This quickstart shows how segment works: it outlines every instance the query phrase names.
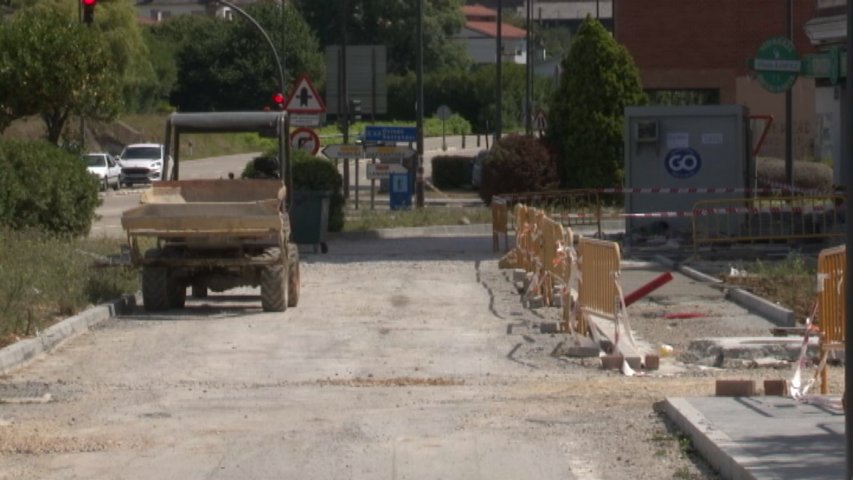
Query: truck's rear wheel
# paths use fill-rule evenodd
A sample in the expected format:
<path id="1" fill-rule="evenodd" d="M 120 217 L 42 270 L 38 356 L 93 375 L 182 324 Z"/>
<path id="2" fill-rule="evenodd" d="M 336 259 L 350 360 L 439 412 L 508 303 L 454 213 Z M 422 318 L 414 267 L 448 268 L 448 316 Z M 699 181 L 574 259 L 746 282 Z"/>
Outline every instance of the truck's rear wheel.
<path id="1" fill-rule="evenodd" d="M 169 294 L 170 292 L 169 303 L 171 308 L 184 308 L 186 300 L 186 286 L 170 278 L 168 281 Z"/>
<path id="2" fill-rule="evenodd" d="M 287 260 L 274 264 L 261 267 L 260 277 L 261 297 L 262 307 L 264 311 L 273 312 L 284 312 L 289 304 L 288 295 L 288 275 Z M 279 248 L 270 248 L 263 254 L 266 256 L 280 258 Z"/>
<path id="3" fill-rule="evenodd" d="M 146 311 L 160 311 L 170 308 L 171 298 L 168 279 L 168 272 L 167 268 L 147 266 L 143 268 L 142 277 L 142 286 L 143 304 Z"/>
<path id="4" fill-rule="evenodd" d="M 288 287 L 288 307 L 294 307 L 298 306 L 300 286 L 300 272 L 298 263 L 294 263 L 289 266 Z"/>

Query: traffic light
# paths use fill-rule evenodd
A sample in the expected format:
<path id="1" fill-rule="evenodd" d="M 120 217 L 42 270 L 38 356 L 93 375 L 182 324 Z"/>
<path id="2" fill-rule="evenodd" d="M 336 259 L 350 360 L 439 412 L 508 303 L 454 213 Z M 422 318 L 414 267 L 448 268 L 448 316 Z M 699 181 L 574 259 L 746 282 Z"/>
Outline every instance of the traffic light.
<path id="1" fill-rule="evenodd" d="M 89 26 L 93 22 L 95 6 L 96 6 L 97 0 L 81 0 L 83 12 L 83 22 Z"/>
<path id="2" fill-rule="evenodd" d="M 357 99 L 350 99 L 350 115 L 353 120 L 361 120 L 362 116 L 362 104 L 361 100 Z"/>
<path id="3" fill-rule="evenodd" d="M 285 108 L 285 99 L 284 95 L 280 92 L 277 92 L 272 95 L 272 99 L 277 108 L 277 109 L 282 110 Z"/>

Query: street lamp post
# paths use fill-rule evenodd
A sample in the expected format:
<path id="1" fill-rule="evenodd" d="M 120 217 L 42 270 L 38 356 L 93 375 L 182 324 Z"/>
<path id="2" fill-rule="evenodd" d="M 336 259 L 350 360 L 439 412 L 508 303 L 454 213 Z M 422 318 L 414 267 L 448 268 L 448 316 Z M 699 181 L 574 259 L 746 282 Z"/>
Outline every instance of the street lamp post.
<path id="1" fill-rule="evenodd" d="M 273 54 L 279 77 L 279 86 L 281 94 L 285 94 L 284 73 L 280 57 L 274 44 L 268 34 L 258 22 L 246 12 L 229 1 L 223 0 L 211 0 L 211 1 L 222 4 L 230 8 L 240 14 L 256 27 L 262 35 L 268 44 Z"/>
<path id="2" fill-rule="evenodd" d="M 417 44 L 416 52 L 417 56 L 416 75 L 417 79 L 416 84 L 416 123 L 417 157 L 415 189 L 416 199 L 416 206 L 420 208 L 424 207 L 424 168 L 423 164 L 424 148 L 423 128 L 424 106 L 423 83 L 423 28 L 424 0 L 417 0 L 417 26 L 416 30 Z"/>

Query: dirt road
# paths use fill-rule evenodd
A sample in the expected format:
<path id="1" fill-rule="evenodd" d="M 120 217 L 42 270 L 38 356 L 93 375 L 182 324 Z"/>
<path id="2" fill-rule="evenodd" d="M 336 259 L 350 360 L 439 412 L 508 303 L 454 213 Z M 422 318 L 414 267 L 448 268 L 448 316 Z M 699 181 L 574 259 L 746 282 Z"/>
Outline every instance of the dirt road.
<path id="1" fill-rule="evenodd" d="M 304 255 L 301 305 L 282 314 L 262 313 L 254 290 L 244 290 L 188 302 L 187 309 L 156 315 L 140 313 L 110 321 L 2 380 L 0 396 L 15 403 L 0 404 L 0 479 L 87 479 L 452 478 L 623 479 L 636 478 L 715 478 L 685 455 L 683 446 L 654 411 L 654 403 L 667 394 L 697 393 L 710 388 L 708 378 L 626 378 L 599 370 L 595 361 L 565 361 L 548 355 L 559 338 L 537 333 L 538 314 L 522 308 L 495 259 L 486 236 L 438 236 L 434 237 L 336 240 L 329 255 Z"/>

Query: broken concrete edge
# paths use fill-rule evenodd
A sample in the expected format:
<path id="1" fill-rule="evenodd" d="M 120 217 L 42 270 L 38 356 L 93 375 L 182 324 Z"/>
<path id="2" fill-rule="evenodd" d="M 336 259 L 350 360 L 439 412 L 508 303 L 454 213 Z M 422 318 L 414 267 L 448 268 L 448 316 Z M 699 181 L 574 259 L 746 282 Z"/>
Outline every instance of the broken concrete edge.
<path id="1" fill-rule="evenodd" d="M 668 398 L 664 401 L 664 411 L 668 418 L 684 433 L 689 436 L 695 448 L 708 463 L 720 474 L 721 478 L 740 479 L 756 479 L 763 478 L 747 468 L 746 465 L 759 465 L 757 458 L 749 454 L 723 432 L 713 428 L 708 420 L 684 398 Z"/>
<path id="2" fill-rule="evenodd" d="M 756 314 L 781 327 L 792 327 L 796 325 L 793 311 L 739 288 L 727 289 L 726 298 L 749 311 Z M 675 270 L 695 280 L 716 285 L 723 285 L 724 281 L 684 265 L 681 265 L 670 259 L 658 254 L 654 259 L 667 267 Z"/>
<path id="3" fill-rule="evenodd" d="M 0 374 L 5 374 L 24 365 L 41 354 L 51 351 L 66 340 L 89 330 L 94 326 L 108 319 L 132 310 L 137 304 L 136 295 L 127 294 L 120 298 L 88 309 L 51 326 L 34 337 L 25 339 L 0 349 Z"/>

